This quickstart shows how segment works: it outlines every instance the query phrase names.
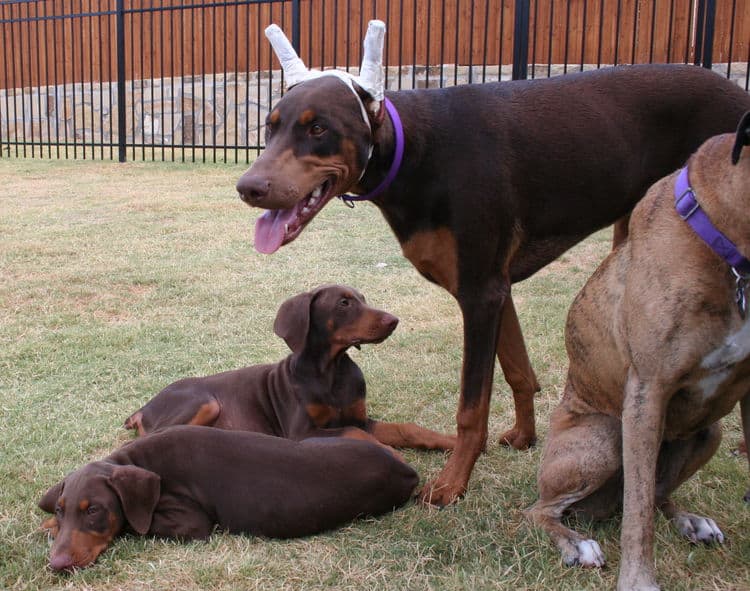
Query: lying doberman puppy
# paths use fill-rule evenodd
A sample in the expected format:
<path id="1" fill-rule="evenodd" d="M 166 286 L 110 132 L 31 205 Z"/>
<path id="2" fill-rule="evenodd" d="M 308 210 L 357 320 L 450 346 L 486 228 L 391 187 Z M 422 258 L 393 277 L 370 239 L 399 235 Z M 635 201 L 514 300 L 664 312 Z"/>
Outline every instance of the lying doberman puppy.
<path id="1" fill-rule="evenodd" d="M 527 278 L 588 235 L 626 215 L 654 182 L 677 168 L 709 137 L 734 130 L 745 110 L 750 109 L 750 96 L 735 84 L 701 67 L 660 65 L 624 66 L 537 80 L 465 85 L 442 89 L 382 91 L 382 30 L 379 55 L 364 60 L 359 79 L 329 69 L 322 74 L 307 71 L 289 45 L 279 48 L 290 88 L 266 119 L 266 149 L 237 183 L 237 191 L 248 205 L 269 210 L 256 222 L 255 247 L 268 253 L 294 240 L 332 197 L 348 192 L 367 197 L 381 210 L 407 257 L 422 275 L 449 291 L 457 300 L 464 322 L 464 358 L 457 418 L 457 446 L 440 475 L 423 489 L 423 500 L 439 505 L 450 503 L 465 492 L 473 466 L 486 442 L 495 352 L 515 398 L 516 425 L 500 438 L 521 449 L 535 440 L 533 396 L 539 387 L 529 362 L 511 297 L 511 284 Z"/>
<path id="2" fill-rule="evenodd" d="M 398 322 L 395 316 L 368 306 L 362 294 L 347 286 L 327 285 L 293 297 L 282 304 L 275 319 L 274 332 L 285 340 L 293 352 L 279 363 L 253 366 L 205 377 L 183 379 L 168 386 L 125 421 L 126 428 L 134 428 L 142 435 L 165 426 L 181 424 L 205 425 L 226 429 L 248 430 L 298 440 L 316 436 L 344 436 L 354 438 L 373 438 L 388 446 L 433 449 L 452 449 L 456 437 L 437 433 L 410 423 L 387 423 L 368 419 L 365 399 L 366 387 L 362 371 L 345 351 L 350 347 L 382 342 L 393 332 Z"/>
<path id="3" fill-rule="evenodd" d="M 566 339 L 570 367 L 562 401 L 553 413 L 538 478 L 540 499 L 526 513 L 533 522 L 545 529 L 557 544 L 567 565 L 602 566 L 605 559 L 597 543 L 563 526 L 559 519 L 568 511 L 596 518 L 607 516 L 623 503 L 619 590 L 658 590 L 653 567 L 654 508 L 658 507 L 691 542 L 722 543 L 723 535 L 713 520 L 677 509 L 669 496 L 713 456 L 721 440 L 720 421 L 740 401 L 746 439 L 750 430 L 750 320 L 747 316 L 746 284 L 750 274 L 750 218 L 750 150 L 741 150 L 750 143 L 750 113 L 744 117 L 736 135 L 726 134 L 710 139 L 690 158 L 686 167 L 656 183 L 632 214 L 628 239 L 606 259 L 575 299 L 567 319 Z"/>
<path id="4" fill-rule="evenodd" d="M 128 443 L 103 460 L 87 464 L 48 490 L 39 503 L 40 508 L 55 515 L 43 523 L 55 539 L 50 552 L 49 566 L 56 571 L 89 566 L 117 535 L 130 529 L 136 533 L 184 539 L 205 539 L 217 525 L 228 532 L 283 538 L 303 536 L 334 528 L 361 515 L 381 515 L 407 502 L 419 479 L 415 471 L 382 448 L 369 442 L 326 438 L 296 442 L 257 433 L 231 431 L 195 426 L 175 426 Z"/>

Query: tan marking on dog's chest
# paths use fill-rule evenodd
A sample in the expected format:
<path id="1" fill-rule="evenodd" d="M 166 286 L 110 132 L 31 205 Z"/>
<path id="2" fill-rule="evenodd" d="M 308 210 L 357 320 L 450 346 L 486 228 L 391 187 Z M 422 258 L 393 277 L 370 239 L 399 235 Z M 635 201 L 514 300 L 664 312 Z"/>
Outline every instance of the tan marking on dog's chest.
<path id="1" fill-rule="evenodd" d="M 446 228 L 441 228 L 436 230 L 416 232 L 406 241 L 401 244 L 403 255 L 416 267 L 419 272 L 445 289 L 455 296 L 457 295 L 458 281 L 458 265 L 457 246 L 452 232 Z"/>
<path id="2" fill-rule="evenodd" d="M 308 415 L 315 425 L 320 428 L 329 428 L 339 424 L 364 423 L 367 421 L 367 415 L 365 399 L 359 399 L 346 407 L 342 408 L 321 403 L 311 403 L 306 405 L 306 410 Z"/>
<path id="3" fill-rule="evenodd" d="M 320 428 L 324 428 L 340 416 L 340 409 L 325 404 L 315 403 L 306 405 L 307 414 L 315 425 Z"/>
<path id="4" fill-rule="evenodd" d="M 365 423 L 367 420 L 366 402 L 364 398 L 359 399 L 349 406 L 343 409 L 342 414 L 342 419 L 345 423 L 349 423 L 353 422 L 358 423 Z"/>

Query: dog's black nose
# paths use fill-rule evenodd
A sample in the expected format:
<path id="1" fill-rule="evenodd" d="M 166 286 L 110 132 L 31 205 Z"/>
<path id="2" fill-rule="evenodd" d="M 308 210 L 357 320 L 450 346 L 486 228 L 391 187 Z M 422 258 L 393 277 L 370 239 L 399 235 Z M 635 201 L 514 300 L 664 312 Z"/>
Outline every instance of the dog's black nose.
<path id="1" fill-rule="evenodd" d="M 253 205 L 259 204 L 269 193 L 271 184 L 269 180 L 257 175 L 244 174 L 238 181 L 236 187 L 241 199 L 246 203 Z"/>

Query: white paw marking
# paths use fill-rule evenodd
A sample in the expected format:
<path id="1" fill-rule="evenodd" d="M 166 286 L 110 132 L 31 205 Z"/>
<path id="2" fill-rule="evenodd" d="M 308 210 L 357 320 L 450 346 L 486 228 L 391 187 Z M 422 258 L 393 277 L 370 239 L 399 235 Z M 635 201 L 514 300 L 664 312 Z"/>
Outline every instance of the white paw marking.
<path id="1" fill-rule="evenodd" d="M 595 540 L 589 539 L 576 543 L 576 547 L 579 553 L 578 560 L 578 565 L 585 567 L 603 567 L 606 563 L 605 557 L 598 543 Z"/>
<path id="2" fill-rule="evenodd" d="M 723 533 L 718 527 L 714 520 L 704 517 L 687 513 L 683 513 L 675 518 L 676 525 L 681 534 L 694 543 L 702 542 L 706 544 L 723 543 L 725 538 Z"/>

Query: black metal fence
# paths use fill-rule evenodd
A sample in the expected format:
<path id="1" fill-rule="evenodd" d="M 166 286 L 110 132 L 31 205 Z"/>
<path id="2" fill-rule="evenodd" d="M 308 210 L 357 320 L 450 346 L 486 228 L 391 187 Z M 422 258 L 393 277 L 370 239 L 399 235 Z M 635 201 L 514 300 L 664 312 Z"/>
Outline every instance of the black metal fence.
<path id="1" fill-rule="evenodd" d="M 269 108 L 283 92 L 283 78 L 262 32 L 273 21 L 284 27 L 304 61 L 311 67 L 357 68 L 361 51 L 361 40 L 369 19 L 378 17 L 388 23 L 385 56 L 387 86 L 394 89 L 429 87 L 554 75 L 611 64 L 653 62 L 682 62 L 711 67 L 748 89 L 750 82 L 750 13 L 742 9 L 742 0 L 218 0 L 0 0 L 0 157 L 85 158 L 112 160 L 250 161 L 263 147 L 263 123 Z"/>

